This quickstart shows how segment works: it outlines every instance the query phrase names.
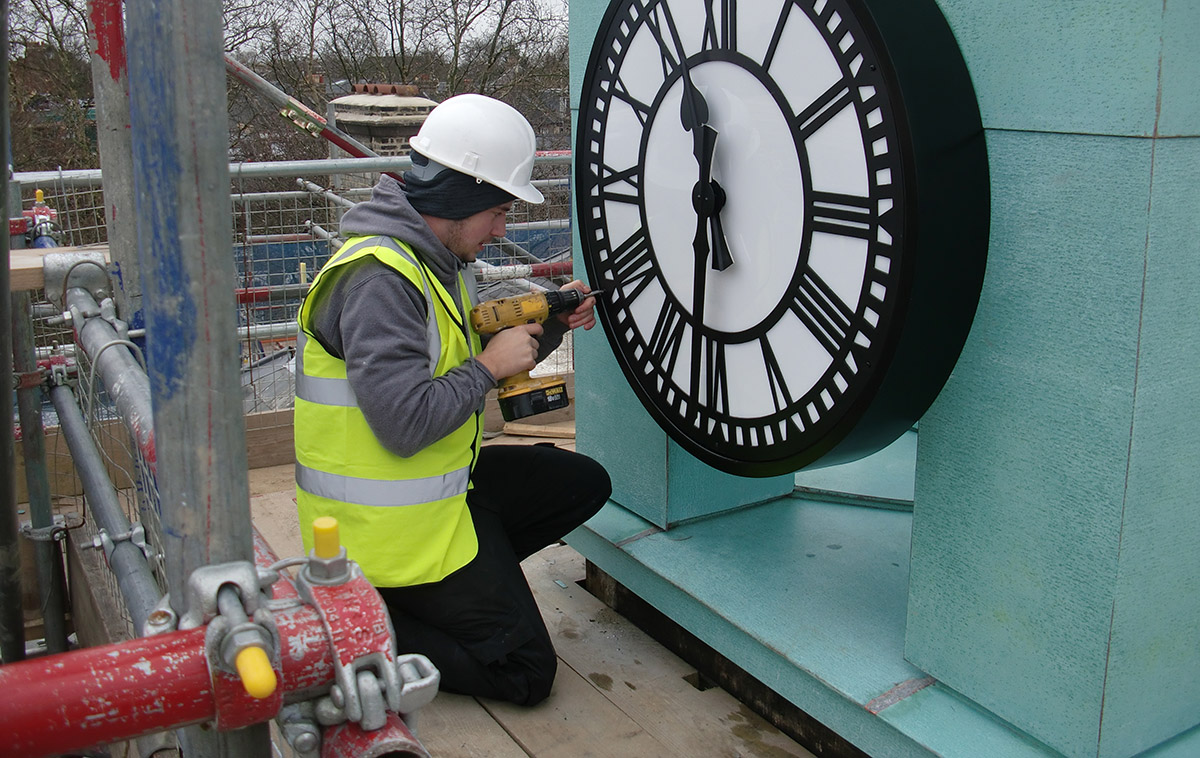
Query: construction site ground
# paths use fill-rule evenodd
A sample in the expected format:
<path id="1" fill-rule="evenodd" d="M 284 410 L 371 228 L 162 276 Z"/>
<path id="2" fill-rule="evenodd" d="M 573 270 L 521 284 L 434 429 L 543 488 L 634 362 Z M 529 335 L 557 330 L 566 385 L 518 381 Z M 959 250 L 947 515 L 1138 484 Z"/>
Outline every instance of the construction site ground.
<path id="1" fill-rule="evenodd" d="M 418 736 L 434 758 L 580 758 L 587 756 L 614 758 L 809 758 L 813 755 L 717 686 L 699 689 L 687 680 L 698 681 L 695 670 L 579 586 L 586 571 L 583 557 L 567 545 L 553 545 L 532 556 L 522 564 L 560 657 L 558 673 L 550 698 L 531 709 L 485 699 L 442 693 L 418 715 Z M 250 470 L 251 509 L 255 525 L 280 557 L 301 554 L 301 542 L 295 514 L 293 466 L 285 465 Z M 530 429 L 509 426 L 509 432 L 536 432 L 538 436 L 497 435 L 484 444 L 551 442 L 574 450 L 573 422 Z"/>

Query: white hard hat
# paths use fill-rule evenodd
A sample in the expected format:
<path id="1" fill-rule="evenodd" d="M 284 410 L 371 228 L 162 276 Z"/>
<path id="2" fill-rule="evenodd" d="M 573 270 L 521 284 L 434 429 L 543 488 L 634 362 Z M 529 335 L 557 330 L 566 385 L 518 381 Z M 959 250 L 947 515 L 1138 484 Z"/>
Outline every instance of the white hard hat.
<path id="1" fill-rule="evenodd" d="M 498 100 L 478 94 L 464 94 L 447 99 L 430 112 L 419 131 L 409 142 L 413 150 L 435 162 L 486 182 L 530 203 L 543 203 L 543 195 L 530 182 L 536 147 L 535 135 L 528 121 L 514 108 Z"/>

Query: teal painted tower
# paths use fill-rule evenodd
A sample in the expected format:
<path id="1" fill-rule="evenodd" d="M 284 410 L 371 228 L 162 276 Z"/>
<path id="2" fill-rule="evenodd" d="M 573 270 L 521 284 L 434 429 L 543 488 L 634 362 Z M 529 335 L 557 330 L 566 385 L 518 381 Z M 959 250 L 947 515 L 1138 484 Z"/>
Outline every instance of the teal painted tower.
<path id="1" fill-rule="evenodd" d="M 987 271 L 970 337 L 948 383 L 920 424 L 914 457 L 907 437 L 885 458 L 846 466 L 842 479 L 867 479 L 892 510 L 857 507 L 849 495 L 828 500 L 792 496 L 794 476 L 747 480 L 714 471 L 677 447 L 643 410 L 598 330 L 578 336 L 576 344 L 578 448 L 605 463 L 614 481 L 613 504 L 570 540 L 589 558 L 804 710 L 874 756 L 1064 756 L 1185 758 L 1200 752 L 1200 349 L 1200 3 L 1171 0 L 938 0 L 970 70 L 986 132 L 992 201 Z M 571 4 L 572 107 L 577 110 L 582 75 L 606 2 L 577 0 Z"/>
<path id="2" fill-rule="evenodd" d="M 1200 4 L 1181 2 L 942 2 L 972 72 L 988 136 L 993 196 L 993 227 L 985 285 L 971 336 L 950 383 L 920 425 L 906 650 L 909 661 L 1067 756 L 1132 756 L 1200 723 L 1200 466 L 1200 330 L 1195 282 L 1200 274 Z"/>

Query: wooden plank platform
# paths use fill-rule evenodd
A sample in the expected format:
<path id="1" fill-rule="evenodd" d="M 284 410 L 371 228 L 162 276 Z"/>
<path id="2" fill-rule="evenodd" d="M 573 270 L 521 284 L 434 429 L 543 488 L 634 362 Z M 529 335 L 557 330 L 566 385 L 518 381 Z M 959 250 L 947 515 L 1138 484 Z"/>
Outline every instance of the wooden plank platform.
<path id="1" fill-rule="evenodd" d="M 559 670 L 550 699 L 530 709 L 488 700 L 443 693 L 419 714 L 418 735 L 435 758 L 576 758 L 580 756 L 676 758 L 725 758 L 758 756 L 812 758 L 811 754 L 719 688 L 697 689 L 684 678 L 695 678 L 695 670 L 577 585 L 586 573 L 582 556 L 566 545 L 555 545 L 532 556 L 522 563 L 559 655 Z M 289 464 L 250 471 L 251 509 L 256 525 L 281 558 L 301 552 L 294 500 L 293 469 Z M 519 439 L 503 436 L 489 441 L 493 444 L 546 440 L 542 438 Z"/>

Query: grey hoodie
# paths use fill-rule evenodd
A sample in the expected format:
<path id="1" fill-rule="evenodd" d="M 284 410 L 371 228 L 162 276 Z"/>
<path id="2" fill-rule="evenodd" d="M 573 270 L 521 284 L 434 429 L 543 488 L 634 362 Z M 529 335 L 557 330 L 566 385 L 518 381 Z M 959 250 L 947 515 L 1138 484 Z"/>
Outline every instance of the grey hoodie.
<path id="1" fill-rule="evenodd" d="M 459 427 L 477 411 L 498 380 L 474 357 L 439 378 L 430 377 L 425 327 L 426 305 L 423 292 L 394 270 L 370 257 L 330 272 L 334 278 L 323 283 L 329 292 L 313 314 L 313 335 L 329 353 L 346 361 L 349 381 L 371 430 L 384 446 L 397 455 L 410 456 Z M 464 262 L 442 244 L 405 197 L 400 183 L 384 175 L 373 189 L 372 198 L 347 211 L 340 224 L 343 238 L 383 235 L 408 243 L 450 293 L 457 293 L 457 275 L 463 271 L 473 302 L 476 298 L 473 276 Z M 559 344 L 566 326 L 552 318 L 541 341 L 539 361 Z M 457 316 L 466 325 L 465 313 Z"/>

